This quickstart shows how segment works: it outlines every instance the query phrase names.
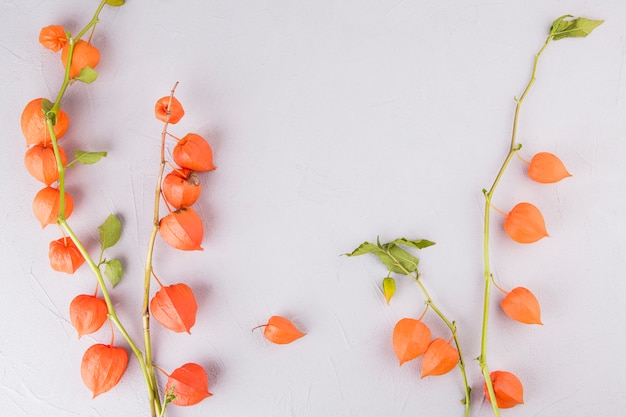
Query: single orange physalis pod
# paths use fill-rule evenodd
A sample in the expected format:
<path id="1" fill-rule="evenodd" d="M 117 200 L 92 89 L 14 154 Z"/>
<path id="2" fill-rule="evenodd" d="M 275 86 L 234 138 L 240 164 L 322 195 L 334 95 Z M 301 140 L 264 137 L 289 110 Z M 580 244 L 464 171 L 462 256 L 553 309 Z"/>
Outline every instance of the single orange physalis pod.
<path id="1" fill-rule="evenodd" d="M 190 333 L 191 327 L 195 324 L 197 309 L 197 302 L 191 289 L 183 283 L 180 283 L 161 288 L 152 299 L 150 303 L 150 310 L 154 318 L 163 326 L 175 332 L 185 332 Z"/>
<path id="2" fill-rule="evenodd" d="M 494 371 L 490 373 L 490 377 L 496 398 L 496 402 L 499 408 L 511 408 L 519 404 L 523 404 L 523 387 L 521 381 L 512 373 L 504 371 Z M 484 385 L 484 391 L 488 400 L 491 401 L 486 383 Z"/>
<path id="3" fill-rule="evenodd" d="M 72 324 L 78 332 L 79 338 L 86 334 L 90 334 L 95 332 L 100 329 L 105 322 L 108 316 L 108 309 L 105 300 L 92 295 L 82 294 L 75 297 L 70 304 L 70 319 Z"/>
<path id="4" fill-rule="evenodd" d="M 92 392 L 94 398 L 99 395 L 110 390 L 119 382 L 127 367 L 128 360 L 128 356 L 126 352 L 123 348 L 102 344 L 96 344 L 89 347 L 82 358 L 81 369 L 81 376 L 85 384 Z"/>
<path id="5" fill-rule="evenodd" d="M 561 160 L 553 154 L 546 152 L 542 152 L 535 155 L 530 162 L 528 170 L 528 174 L 530 178 L 537 182 L 544 183 L 554 183 L 572 175 L 567 170 L 565 166 Z"/>
<path id="6" fill-rule="evenodd" d="M 456 348 L 452 346 L 449 342 L 441 338 L 435 338 L 429 345 L 422 359 L 422 367 L 421 378 L 428 376 L 436 376 L 445 374 L 452 370 L 456 366 L 459 361 L 459 354 Z"/>
<path id="7" fill-rule="evenodd" d="M 189 133 L 180 140 L 177 143 L 173 149 L 172 153 L 174 161 L 181 167 L 201 172 L 203 171 L 214 170 L 212 149 L 206 140 L 197 134 Z"/>
<path id="8" fill-rule="evenodd" d="M 169 123 L 174 124 L 178 123 L 185 113 L 182 104 L 176 98 L 172 96 L 171 102 L 170 111 Z M 166 96 L 161 98 L 156 102 L 155 109 L 155 115 L 158 120 L 165 122 L 167 118 L 168 105 L 170 101 L 170 96 Z"/>
<path id="9" fill-rule="evenodd" d="M 431 335 L 430 329 L 420 320 L 409 318 L 403 318 L 395 325 L 393 333 L 393 347 L 397 357 L 401 365 L 406 362 L 416 358 L 423 354 L 427 349 L 430 343 Z"/>
<path id="10" fill-rule="evenodd" d="M 57 25 L 51 25 L 41 29 L 39 37 L 39 41 L 45 48 L 50 50 L 54 52 L 59 52 L 67 42 L 67 36 L 65 30 L 63 26 Z"/>
<path id="11" fill-rule="evenodd" d="M 39 98 L 31 101 L 25 106 L 21 116 L 21 128 L 26 141 L 27 145 L 46 144 L 50 143 L 51 139 L 42 108 L 43 99 Z M 65 112 L 59 110 L 56 117 L 56 123 L 54 126 L 55 138 L 60 139 L 65 133 L 69 126 L 69 118 Z"/>
<path id="12" fill-rule="evenodd" d="M 540 316 L 540 306 L 538 301 L 534 294 L 529 290 L 523 287 L 517 287 L 510 291 L 503 299 L 501 303 L 502 308 L 507 315 L 513 319 L 522 323 L 529 324 L 542 324 Z"/>
<path id="13" fill-rule="evenodd" d="M 163 194 L 168 203 L 177 209 L 184 207 L 188 207 L 194 204 L 198 199 L 202 189 L 202 185 L 196 173 L 188 169 L 179 169 L 171 172 L 166 175 L 163 181 L 162 188 Z"/>
<path id="14" fill-rule="evenodd" d="M 306 335 L 306 333 L 301 332 L 291 321 L 281 316 L 272 316 L 266 324 L 254 328 L 253 330 L 260 327 L 264 327 L 264 337 L 271 342 L 278 344 L 288 344 Z"/>
<path id="15" fill-rule="evenodd" d="M 39 221 L 42 227 L 55 223 L 59 215 L 60 205 L 60 192 L 57 188 L 49 187 L 45 187 L 36 194 L 33 201 L 33 211 L 35 216 Z M 65 219 L 69 218 L 73 210 L 73 200 L 67 192 L 65 194 Z"/>
<path id="16" fill-rule="evenodd" d="M 24 159 L 24 163 L 29 173 L 37 180 L 49 186 L 49 185 L 58 180 L 59 174 L 57 163 L 53 147 L 41 144 L 37 144 L 27 150 Z M 59 153 L 63 164 L 66 165 L 66 152 L 59 146 Z"/>
<path id="17" fill-rule="evenodd" d="M 159 231 L 163 239 L 171 246 L 177 249 L 189 251 L 190 250 L 203 250 L 201 244 L 203 237 L 203 224 L 201 219 L 197 213 L 192 209 L 187 207 L 182 208 L 170 213 L 161 219 L 159 223 Z"/>
<path id="18" fill-rule="evenodd" d="M 176 398 L 171 403 L 180 406 L 189 406 L 194 405 L 206 398 L 212 395 L 208 390 L 208 377 L 205 371 L 200 365 L 193 363 L 187 363 L 176 369 L 169 375 L 165 390 L 166 393 L 172 392 Z"/>
<path id="19" fill-rule="evenodd" d="M 57 240 L 50 242 L 49 249 L 49 258 L 52 269 L 59 272 L 64 272 L 72 275 L 85 261 L 83 256 L 70 237 L 64 237 Z"/>
<path id="20" fill-rule="evenodd" d="M 533 243 L 545 237 L 549 236 L 547 232 L 544 219 L 538 208 L 530 203 L 523 202 L 516 205 L 506 216 L 504 223 L 504 228 L 509 237 L 519 243 Z"/>
<path id="21" fill-rule="evenodd" d="M 78 76 L 83 68 L 88 67 L 95 69 L 99 62 L 100 58 L 100 53 L 97 48 L 84 40 L 81 39 L 76 42 L 74 46 L 72 60 L 69 75 L 71 79 Z M 63 46 L 61 58 L 64 67 L 66 68 L 69 51 L 69 43 L 67 43 Z"/>

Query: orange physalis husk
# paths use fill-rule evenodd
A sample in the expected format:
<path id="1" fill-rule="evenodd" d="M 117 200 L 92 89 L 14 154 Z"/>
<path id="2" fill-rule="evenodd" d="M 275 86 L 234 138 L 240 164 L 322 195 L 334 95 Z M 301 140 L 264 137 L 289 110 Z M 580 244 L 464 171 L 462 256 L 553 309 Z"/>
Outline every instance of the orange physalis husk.
<path id="1" fill-rule="evenodd" d="M 26 105 L 21 116 L 21 128 L 26 141 L 27 145 L 46 144 L 51 142 L 50 135 L 46 123 L 42 108 L 42 98 L 38 98 L 33 100 Z M 54 130 L 56 138 L 59 139 L 65 134 L 69 126 L 69 118 L 65 112 L 59 110 L 57 114 Z"/>
<path id="2" fill-rule="evenodd" d="M 85 261 L 83 256 L 70 237 L 64 237 L 57 240 L 50 242 L 49 249 L 49 258 L 52 269 L 59 272 L 64 272 L 72 275 Z"/>
<path id="3" fill-rule="evenodd" d="M 184 207 L 188 207 L 194 204 L 198 199 L 202 189 L 202 185 L 196 173 L 188 169 L 173 170 L 165 176 L 162 186 L 163 195 L 167 202 L 177 209 Z"/>
<path id="4" fill-rule="evenodd" d="M 154 318 L 163 326 L 175 332 L 185 332 L 190 333 L 191 327 L 195 324 L 197 309 L 197 302 L 191 289 L 183 283 L 180 283 L 161 288 L 152 299 L 150 303 L 150 310 Z"/>
<path id="5" fill-rule="evenodd" d="M 504 229 L 510 238 L 519 243 L 533 243 L 545 237 L 549 236 L 546 229 L 545 222 L 541 213 L 537 207 L 529 203 L 523 202 L 516 205 L 506 216 L 504 223 Z"/>
<path id="6" fill-rule="evenodd" d="M 171 246 L 177 249 L 189 251 L 192 250 L 203 250 L 201 244 L 203 237 L 203 226 L 202 221 L 198 214 L 192 208 L 184 207 L 170 213 L 161 219 L 159 223 L 159 231 L 163 239 Z"/>
<path id="7" fill-rule="evenodd" d="M 59 215 L 60 205 L 60 192 L 57 188 L 49 187 L 45 187 L 36 194 L 33 201 L 33 211 L 35 216 L 40 222 L 42 227 L 55 223 Z M 65 219 L 69 218 L 73 210 L 73 199 L 66 191 L 65 196 Z"/>
<path id="8" fill-rule="evenodd" d="M 37 180 L 49 186 L 49 185 L 58 180 L 59 174 L 57 163 L 55 156 L 53 147 L 40 144 L 38 144 L 28 149 L 24 158 L 24 163 L 29 173 Z M 66 153 L 59 145 L 59 153 L 63 164 L 66 164 Z"/>
<path id="9" fill-rule="evenodd" d="M 306 335 L 306 333 L 301 332 L 292 322 L 285 318 L 280 316 L 272 316 L 265 325 L 264 325 L 258 327 L 264 327 L 264 337 L 271 342 L 278 344 L 288 344 Z"/>
<path id="10" fill-rule="evenodd" d="M 176 398 L 171 403 L 180 406 L 189 406 L 194 405 L 213 394 L 208 391 L 208 377 L 205 371 L 200 365 L 193 363 L 187 363 L 176 369 L 168 376 L 168 380 L 166 385 L 165 392 L 172 392 Z"/>
<path id="11" fill-rule="evenodd" d="M 79 75 L 82 69 L 86 67 L 91 67 L 93 70 L 98 65 L 100 58 L 100 53 L 97 48 L 84 40 L 80 39 L 75 43 L 73 51 L 72 60 L 70 67 L 69 77 L 73 78 Z M 67 64 L 67 60 L 69 51 L 69 43 L 63 46 L 61 58 L 64 68 Z"/>
<path id="12" fill-rule="evenodd" d="M 507 315 L 513 319 L 522 323 L 529 324 L 542 324 L 540 317 L 540 306 L 538 301 L 534 294 L 529 290 L 523 287 L 517 287 L 510 291 L 503 299 L 501 303 L 502 308 Z"/>
<path id="13" fill-rule="evenodd" d="M 441 338 L 436 338 L 429 345 L 422 359 L 422 367 L 421 378 L 428 376 L 436 376 L 445 374 L 451 371 L 456 366 L 459 361 L 459 354 L 456 348 L 452 346 L 449 342 Z"/>
<path id="14" fill-rule="evenodd" d="M 90 334 L 95 332 L 100 329 L 105 322 L 108 316 L 108 309 L 105 300 L 92 295 L 82 294 L 75 297 L 70 304 L 70 319 L 72 324 L 78 332 L 79 338 L 86 334 Z"/>
<path id="15" fill-rule="evenodd" d="M 494 371 L 490 373 L 490 377 L 496 398 L 496 402 L 499 408 L 511 408 L 519 404 L 523 404 L 523 387 L 521 381 L 512 373 L 504 371 Z M 487 400 L 491 401 L 486 383 L 484 385 L 484 390 Z"/>
<path id="16" fill-rule="evenodd" d="M 50 50 L 54 52 L 59 52 L 67 42 L 67 36 L 64 27 L 59 25 L 51 25 L 41 29 L 39 37 L 39 41 L 45 48 Z"/>
<path id="17" fill-rule="evenodd" d="M 170 114 L 169 123 L 174 124 L 178 123 L 185 113 L 182 105 L 179 100 L 174 97 L 172 97 L 170 109 Z M 161 98 L 156 102 L 155 109 L 155 115 L 158 120 L 165 122 L 167 117 L 167 112 L 170 96 L 166 96 Z"/>
<path id="18" fill-rule="evenodd" d="M 102 344 L 96 344 L 88 348 L 83 357 L 81 365 L 81 376 L 85 385 L 93 392 L 93 398 L 113 388 L 120 380 L 126 369 L 128 361 L 128 357 L 127 353 L 123 348 Z"/>
<path id="19" fill-rule="evenodd" d="M 206 140 L 199 135 L 193 133 L 189 133 L 182 138 L 174 147 L 172 153 L 174 161 L 181 167 L 200 172 L 217 169 L 213 164 L 213 156 L 211 147 Z"/>
<path id="20" fill-rule="evenodd" d="M 403 318 L 395 324 L 393 335 L 393 347 L 400 365 L 406 362 L 416 358 L 423 354 L 429 346 L 431 335 L 430 329 L 420 320 L 409 318 Z"/>
<path id="21" fill-rule="evenodd" d="M 536 154 L 532 159 L 529 165 L 528 174 L 530 178 L 537 182 L 544 183 L 554 183 L 572 175 L 567 170 L 565 166 L 561 160 L 553 154 L 546 152 L 542 152 Z"/>

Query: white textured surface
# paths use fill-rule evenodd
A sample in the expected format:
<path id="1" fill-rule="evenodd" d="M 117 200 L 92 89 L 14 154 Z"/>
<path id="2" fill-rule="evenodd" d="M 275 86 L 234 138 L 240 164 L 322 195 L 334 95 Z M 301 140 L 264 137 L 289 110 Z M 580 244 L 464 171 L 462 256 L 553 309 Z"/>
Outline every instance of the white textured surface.
<path id="1" fill-rule="evenodd" d="M 526 404 L 503 415 L 547 417 L 617 416 L 626 408 L 625 240 L 626 222 L 626 107 L 623 68 L 626 7 L 622 1 L 339 1 L 129 0 L 124 8 L 104 10 L 93 41 L 101 50 L 100 77 L 94 85 L 70 87 L 64 106 L 73 123 L 63 142 L 67 149 L 107 150 L 110 156 L 95 166 L 81 166 L 69 172 L 68 187 L 77 202 L 70 223 L 94 251 L 98 226 L 111 211 L 123 218 L 124 236 L 109 255 L 123 258 L 127 274 L 113 293 L 121 320 L 139 338 L 142 271 L 150 228 L 152 195 L 157 173 L 160 123 L 153 118 L 153 103 L 180 80 L 177 94 L 188 114 L 171 132 L 179 136 L 191 131 L 205 135 L 213 145 L 218 171 L 201 175 L 205 190 L 197 206 L 207 225 L 204 252 L 178 253 L 158 243 L 155 265 L 160 277 L 171 283 L 183 280 L 193 287 L 201 304 L 192 336 L 171 334 L 154 325 L 155 362 L 167 370 L 193 360 L 209 369 L 212 397 L 189 409 L 172 407 L 169 416 L 284 416 L 303 417 L 462 416 L 460 371 L 420 381 L 418 361 L 398 367 L 390 344 L 391 328 L 400 317 L 420 315 L 423 300 L 412 282 L 399 280 L 399 295 L 387 307 L 377 286 L 387 271 L 373 258 L 340 258 L 365 240 L 424 237 L 439 244 L 420 253 L 422 278 L 440 307 L 458 322 L 474 396 L 473 417 L 492 415 L 481 394 L 482 379 L 477 364 L 482 303 L 482 188 L 490 185 L 508 146 L 514 102 L 527 82 L 534 54 L 541 47 L 552 19 L 567 13 L 607 21 L 587 39 L 564 40 L 550 45 L 540 63 L 537 81 L 522 110 L 519 138 L 526 158 L 539 150 L 557 153 L 575 176 L 554 186 L 529 183 L 519 162 L 514 161 L 493 202 L 505 210 L 519 201 L 532 201 L 543 210 L 551 237 L 529 247 L 512 243 L 494 226 L 492 264 L 502 286 L 524 285 L 534 290 L 542 303 L 544 327 L 529 327 L 510 322 L 494 306 L 489 341 L 490 366 L 516 372 L 525 384 Z M 60 59 L 37 44 L 40 27 L 59 23 L 76 32 L 90 17 L 98 2 L 5 0 L 1 2 L 0 77 L 3 131 L 0 232 L 2 287 L 0 294 L 0 408 L 5 416 L 148 416 L 145 385 L 133 357 L 120 386 L 94 400 L 79 378 L 80 357 L 90 343 L 108 341 L 108 329 L 78 340 L 68 318 L 68 303 L 78 293 L 94 291 L 93 276 L 85 268 L 72 277 L 50 271 L 47 258 L 48 242 L 59 235 L 54 225 L 42 230 L 32 215 L 31 200 L 40 187 L 23 168 L 24 143 L 18 124 L 23 106 L 34 97 L 55 96 L 61 81 Z M 250 330 L 275 313 L 288 316 L 309 334 L 292 345 L 274 346 Z M 439 336 L 447 334 L 431 313 L 425 319 Z"/>

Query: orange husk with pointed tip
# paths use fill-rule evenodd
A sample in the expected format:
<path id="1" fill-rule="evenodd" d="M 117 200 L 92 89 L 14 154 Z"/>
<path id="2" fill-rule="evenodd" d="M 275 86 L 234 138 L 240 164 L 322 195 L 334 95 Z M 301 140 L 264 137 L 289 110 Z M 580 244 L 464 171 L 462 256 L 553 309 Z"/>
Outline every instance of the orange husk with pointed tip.
<path id="1" fill-rule="evenodd" d="M 60 205 L 60 192 L 57 188 L 49 187 L 45 187 L 36 194 L 33 201 L 33 211 L 35 216 L 41 224 L 42 228 L 48 225 L 56 222 L 59 215 Z M 73 200 L 70 194 L 66 192 L 65 195 L 65 219 L 69 218 L 73 210 Z"/>
<path id="2" fill-rule="evenodd" d="M 535 242 L 545 237 L 549 236 L 547 232 L 544 219 L 539 209 L 530 203 L 523 202 L 516 205 L 506 216 L 504 223 L 504 228 L 508 236 L 516 242 L 526 244 Z"/>
<path id="3" fill-rule="evenodd" d="M 69 75 L 71 79 L 78 76 L 83 68 L 88 67 L 95 69 L 100 60 L 100 52 L 97 48 L 84 40 L 79 39 L 74 46 Z M 69 42 L 63 46 L 61 58 L 64 67 L 66 67 L 69 50 Z"/>
<path id="4" fill-rule="evenodd" d="M 306 335 L 306 333 L 302 332 L 289 320 L 281 316 L 272 316 L 265 325 L 259 326 L 260 327 L 264 327 L 264 337 L 271 342 L 278 344 L 286 344 L 291 343 L 300 338 Z"/>
<path id="5" fill-rule="evenodd" d="M 409 318 L 403 318 L 395 325 L 393 333 L 393 347 L 400 365 L 406 362 L 416 358 L 423 354 L 427 349 L 430 343 L 431 332 L 427 325 L 420 320 Z"/>
<path id="6" fill-rule="evenodd" d="M 162 186 L 163 195 L 169 204 L 178 209 L 184 207 L 188 207 L 194 204 L 199 197 L 202 189 L 202 185 L 197 175 L 194 171 L 187 169 L 181 169 L 172 171 L 166 175 L 163 181 Z"/>
<path id="7" fill-rule="evenodd" d="M 174 124 L 178 123 L 185 113 L 182 105 L 179 100 L 174 97 L 172 97 L 170 109 L 170 114 L 169 123 Z M 165 122 L 167 118 L 168 105 L 170 102 L 170 96 L 166 96 L 161 98 L 156 102 L 155 107 L 155 115 L 158 120 Z"/>
<path id="8" fill-rule="evenodd" d="M 168 376 L 168 380 L 165 389 L 165 393 L 173 391 L 175 398 L 171 403 L 180 406 L 189 406 L 194 405 L 213 394 L 208 391 L 208 377 L 205 371 L 200 365 L 193 363 L 187 363 L 173 371 L 171 375 Z"/>
<path id="9" fill-rule="evenodd" d="M 544 183 L 555 183 L 572 175 L 570 174 L 561 160 L 553 154 L 546 152 L 541 152 L 533 156 L 528 168 L 528 174 L 531 179 L 537 182 Z"/>
<path id="10" fill-rule="evenodd" d="M 429 345 L 422 359 L 422 367 L 421 378 L 428 376 L 436 376 L 445 374 L 451 371 L 456 366 L 459 361 L 459 354 L 456 348 L 454 347 L 447 341 L 442 338 L 435 338 Z"/>
<path id="11" fill-rule="evenodd" d="M 40 144 L 37 145 L 30 147 L 27 151 L 24 158 L 24 163 L 28 172 L 37 180 L 49 186 L 60 178 L 56 159 L 53 147 Z M 59 152 L 61 160 L 64 165 L 66 164 L 66 152 L 59 146 Z"/>
<path id="12" fill-rule="evenodd" d="M 22 131 L 28 146 L 39 144 L 48 144 L 52 142 L 42 109 L 42 98 L 38 98 L 29 102 L 25 107 L 22 113 L 20 122 Z M 65 111 L 59 110 L 57 114 L 54 130 L 56 138 L 59 139 L 64 135 L 69 127 L 69 118 Z"/>
<path id="13" fill-rule="evenodd" d="M 150 303 L 150 310 L 153 317 L 163 326 L 175 332 L 185 332 L 189 333 L 196 321 L 197 303 L 192 291 L 186 284 L 180 283 L 161 288 L 152 299 Z"/>
<path id="14" fill-rule="evenodd" d="M 102 344 L 96 344 L 89 347 L 82 358 L 81 367 L 81 376 L 84 383 L 92 392 L 94 398 L 101 394 L 110 390 L 119 382 L 127 367 L 128 361 L 128 357 L 127 353 L 123 348 Z"/>
<path id="15" fill-rule="evenodd" d="M 83 256 L 71 238 L 67 237 L 64 237 L 57 240 L 50 242 L 49 249 L 49 258 L 52 269 L 59 272 L 64 272 L 72 275 L 85 261 Z"/>
<path id="16" fill-rule="evenodd" d="M 163 239 L 171 246 L 177 249 L 186 251 L 197 250 L 204 250 L 201 246 L 203 235 L 203 224 L 201 218 L 192 208 L 184 207 L 170 213 L 161 219 L 159 223 L 159 231 Z"/>
<path id="17" fill-rule="evenodd" d="M 523 387 L 521 381 L 512 373 L 504 371 L 494 371 L 490 373 L 490 377 L 496 398 L 496 402 L 499 408 L 511 408 L 517 405 L 524 403 L 523 398 Z M 487 400 L 491 401 L 486 382 L 484 385 L 484 390 Z"/>
<path id="18" fill-rule="evenodd" d="M 213 164 L 213 155 L 211 147 L 206 140 L 199 135 L 194 133 L 190 133 L 186 135 L 179 141 L 177 143 L 173 149 L 172 154 L 174 160 L 179 166 L 200 172 L 217 169 Z"/>
<path id="19" fill-rule="evenodd" d="M 541 315 L 539 302 L 533 293 L 529 290 L 523 287 L 517 287 L 512 290 L 502 299 L 501 304 L 503 311 L 511 318 L 522 323 L 529 324 L 543 324 L 540 317 Z"/>
<path id="20" fill-rule="evenodd" d="M 90 334 L 95 332 L 100 329 L 105 322 L 108 316 L 108 309 L 105 300 L 92 295 L 82 294 L 75 297 L 70 304 L 70 319 L 72 324 L 77 331 L 79 338 L 86 334 Z"/>
<path id="21" fill-rule="evenodd" d="M 50 50 L 54 52 L 59 52 L 67 42 L 67 36 L 64 27 L 59 25 L 51 25 L 41 29 L 39 37 L 39 41 L 45 48 Z"/>

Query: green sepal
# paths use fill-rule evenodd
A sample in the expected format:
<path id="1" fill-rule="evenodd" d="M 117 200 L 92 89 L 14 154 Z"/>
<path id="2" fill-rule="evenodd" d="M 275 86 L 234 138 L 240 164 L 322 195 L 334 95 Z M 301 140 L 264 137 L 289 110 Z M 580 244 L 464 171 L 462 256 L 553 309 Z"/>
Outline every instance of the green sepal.
<path id="1" fill-rule="evenodd" d="M 92 68 L 88 66 L 82 68 L 79 74 L 75 79 L 75 80 L 89 84 L 93 82 L 97 79 L 98 73 Z"/>
<path id="2" fill-rule="evenodd" d="M 555 41 L 566 38 L 581 37 L 587 37 L 593 30 L 604 22 L 604 20 L 592 20 L 584 18 L 577 18 L 572 20 L 568 20 L 574 16 L 568 15 L 564 15 L 554 21 L 551 27 L 549 37 Z"/>
<path id="3" fill-rule="evenodd" d="M 119 7 L 125 4 L 125 0 L 107 0 L 106 3 L 108 5 L 115 7 Z"/>
<path id="4" fill-rule="evenodd" d="M 114 215 L 110 214 L 104 222 L 103 224 L 98 227 L 98 230 L 100 238 L 100 242 L 102 250 L 109 248 L 115 245 L 118 241 L 121 235 L 121 223 L 119 219 Z"/>
<path id="5" fill-rule="evenodd" d="M 93 164 L 98 162 L 102 158 L 107 156 L 107 152 L 91 152 L 79 150 L 75 150 L 75 159 L 67 166 L 72 165 L 77 162 L 84 164 Z"/>
<path id="6" fill-rule="evenodd" d="M 105 267 L 104 268 L 104 273 L 107 277 L 111 284 L 114 288 L 119 282 L 123 274 L 122 263 L 118 260 L 112 259 L 104 262 Z"/>
<path id="7" fill-rule="evenodd" d="M 394 279 L 390 277 L 387 277 L 383 279 L 382 284 L 383 293 L 385 297 L 387 304 L 389 304 L 391 299 L 395 293 L 396 288 L 396 284 Z"/>

